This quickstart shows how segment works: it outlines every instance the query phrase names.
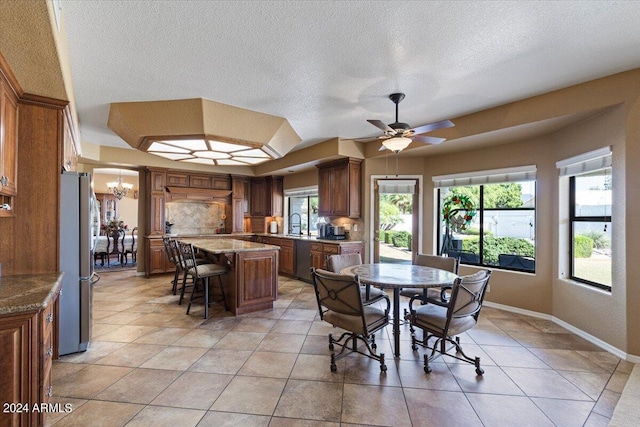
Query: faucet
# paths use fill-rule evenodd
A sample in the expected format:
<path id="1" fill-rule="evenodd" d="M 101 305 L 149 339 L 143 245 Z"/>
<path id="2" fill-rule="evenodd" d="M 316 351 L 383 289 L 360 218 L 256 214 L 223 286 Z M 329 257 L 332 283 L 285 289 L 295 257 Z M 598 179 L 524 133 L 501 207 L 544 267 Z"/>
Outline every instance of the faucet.
<path id="1" fill-rule="evenodd" d="M 301 218 L 300 214 L 296 213 L 294 213 L 289 216 L 289 234 L 297 234 L 293 232 L 296 226 L 298 229 L 298 235 L 302 235 L 301 226 Z M 298 222 L 296 223 L 295 224 L 293 220 L 296 215 L 298 219 Z"/>

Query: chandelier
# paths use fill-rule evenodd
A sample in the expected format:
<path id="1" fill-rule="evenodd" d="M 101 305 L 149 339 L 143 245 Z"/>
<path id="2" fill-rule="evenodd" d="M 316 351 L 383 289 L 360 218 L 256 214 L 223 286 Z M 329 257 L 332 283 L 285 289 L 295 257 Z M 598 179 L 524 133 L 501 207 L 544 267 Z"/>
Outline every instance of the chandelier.
<path id="1" fill-rule="evenodd" d="M 107 183 L 108 191 L 114 195 L 118 200 L 120 200 L 127 195 L 129 191 L 133 189 L 133 184 L 125 183 L 123 180 L 122 176 L 119 176 L 116 182 L 111 182 Z"/>

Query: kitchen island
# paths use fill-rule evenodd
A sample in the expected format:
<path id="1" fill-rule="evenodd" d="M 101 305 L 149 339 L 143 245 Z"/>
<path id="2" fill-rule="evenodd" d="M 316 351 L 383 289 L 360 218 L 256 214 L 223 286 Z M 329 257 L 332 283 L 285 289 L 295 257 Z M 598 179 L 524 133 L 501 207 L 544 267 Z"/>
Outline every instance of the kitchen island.
<path id="1" fill-rule="evenodd" d="M 273 308 L 273 303 L 278 297 L 278 278 L 279 246 L 234 239 L 202 238 L 179 238 L 181 242 L 190 243 L 199 251 L 203 252 L 215 263 L 226 266 L 228 273 L 222 276 L 228 307 L 234 315 L 238 315 Z"/>

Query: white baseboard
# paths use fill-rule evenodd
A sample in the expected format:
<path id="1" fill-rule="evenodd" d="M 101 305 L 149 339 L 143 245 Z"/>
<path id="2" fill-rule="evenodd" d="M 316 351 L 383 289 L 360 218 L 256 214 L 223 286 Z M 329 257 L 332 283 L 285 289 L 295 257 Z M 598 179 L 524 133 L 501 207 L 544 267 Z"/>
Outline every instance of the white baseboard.
<path id="1" fill-rule="evenodd" d="M 596 337 L 581 330 L 566 322 L 551 315 L 500 304 L 486 301 L 483 304 L 490 307 L 506 311 L 551 321 L 599 347 L 604 350 L 613 354 L 621 359 L 634 363 L 640 363 L 640 356 L 628 354 L 625 352 L 607 343 Z"/>

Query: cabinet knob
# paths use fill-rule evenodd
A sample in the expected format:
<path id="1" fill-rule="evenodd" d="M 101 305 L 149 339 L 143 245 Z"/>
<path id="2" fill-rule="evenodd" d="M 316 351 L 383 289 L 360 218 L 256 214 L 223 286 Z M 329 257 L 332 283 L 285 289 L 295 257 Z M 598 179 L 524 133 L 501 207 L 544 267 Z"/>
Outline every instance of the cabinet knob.
<path id="1" fill-rule="evenodd" d="M 46 319 L 49 323 L 53 323 L 54 319 L 54 315 L 53 313 L 49 313 L 48 315 L 47 313 Z"/>
<path id="2" fill-rule="evenodd" d="M 46 393 L 45 393 L 47 397 L 52 397 L 53 395 L 53 386 L 51 385 L 46 387 Z"/>
<path id="3" fill-rule="evenodd" d="M 45 353 L 47 357 L 52 357 L 54 352 L 54 350 L 53 346 L 51 346 L 47 348 L 46 353 Z"/>

